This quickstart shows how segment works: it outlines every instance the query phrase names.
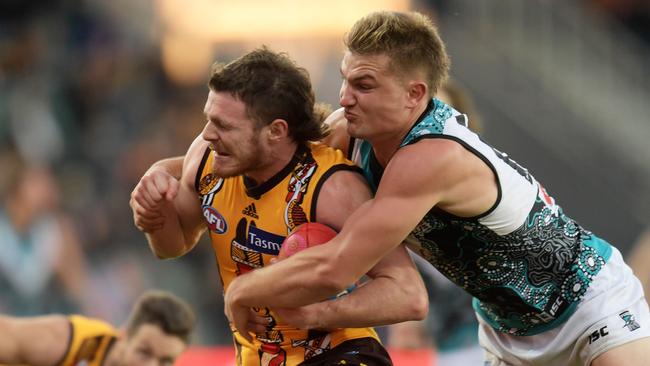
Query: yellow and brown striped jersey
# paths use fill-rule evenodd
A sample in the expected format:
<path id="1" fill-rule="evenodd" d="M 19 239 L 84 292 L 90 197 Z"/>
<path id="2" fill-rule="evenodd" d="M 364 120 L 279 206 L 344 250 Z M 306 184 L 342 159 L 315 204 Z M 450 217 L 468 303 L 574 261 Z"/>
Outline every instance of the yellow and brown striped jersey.
<path id="1" fill-rule="evenodd" d="M 359 170 L 352 162 L 346 159 L 340 151 L 315 143 L 299 147 L 290 162 L 279 172 L 264 183 L 253 185 L 244 175 L 223 179 L 212 173 L 213 155 L 207 148 L 198 170 L 196 186 L 218 264 L 221 280 L 225 289 L 236 276 L 269 264 L 270 260 L 278 255 L 283 240 L 291 230 L 302 223 L 316 221 L 316 209 L 320 188 L 330 175 L 339 170 Z M 378 338 L 373 328 L 341 329 L 330 332 L 300 330 L 286 325 L 270 309 L 256 309 L 260 315 L 272 318 L 272 325 L 263 336 L 259 334 L 252 345 L 235 332 L 235 338 L 238 356 L 241 364 L 295 364 L 328 350 L 347 340 L 367 337 Z"/>
<path id="2" fill-rule="evenodd" d="M 78 315 L 72 315 L 68 317 L 71 331 L 69 337 L 67 350 L 61 361 L 56 365 L 63 366 L 101 366 L 107 355 L 111 347 L 117 338 L 117 330 L 111 325 L 101 320 L 89 318 Z"/>

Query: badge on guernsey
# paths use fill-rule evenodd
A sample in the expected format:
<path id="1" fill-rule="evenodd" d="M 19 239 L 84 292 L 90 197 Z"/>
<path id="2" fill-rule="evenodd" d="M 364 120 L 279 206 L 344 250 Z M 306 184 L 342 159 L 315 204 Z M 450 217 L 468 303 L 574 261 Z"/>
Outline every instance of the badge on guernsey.
<path id="1" fill-rule="evenodd" d="M 225 233 L 227 230 L 227 224 L 225 218 L 215 209 L 211 206 L 205 204 L 202 208 L 203 214 L 205 218 L 208 225 L 209 230 L 216 233 L 221 234 Z"/>

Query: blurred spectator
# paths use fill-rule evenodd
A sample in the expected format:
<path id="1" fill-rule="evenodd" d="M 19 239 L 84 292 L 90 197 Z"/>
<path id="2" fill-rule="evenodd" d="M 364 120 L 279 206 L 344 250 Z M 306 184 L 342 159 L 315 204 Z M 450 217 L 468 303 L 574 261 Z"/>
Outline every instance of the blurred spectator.
<path id="1" fill-rule="evenodd" d="M 59 192 L 56 180 L 46 166 L 25 164 L 16 154 L 3 154 L 3 174 L 2 205 L 0 211 L 0 288 L 3 295 L 0 299 L 0 311 L 15 315 L 27 315 L 47 313 L 55 311 L 72 311 L 85 310 L 85 298 L 92 295 L 88 285 L 89 273 L 76 230 L 70 218 L 60 210 Z"/>

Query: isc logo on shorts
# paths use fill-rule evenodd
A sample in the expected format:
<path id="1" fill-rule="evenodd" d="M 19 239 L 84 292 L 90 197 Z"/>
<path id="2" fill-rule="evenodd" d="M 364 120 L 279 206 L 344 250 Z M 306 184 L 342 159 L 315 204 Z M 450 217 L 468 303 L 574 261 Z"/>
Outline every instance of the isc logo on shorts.
<path id="1" fill-rule="evenodd" d="M 210 230 L 216 233 L 221 234 L 225 233 L 227 230 L 227 224 L 225 218 L 215 209 L 211 206 L 205 205 L 202 208 L 203 214 Z"/>
<path id="2" fill-rule="evenodd" d="M 608 335 L 609 333 L 607 330 L 607 326 L 603 326 L 603 327 L 599 329 L 592 332 L 589 336 L 589 344 L 591 344 L 599 339 L 600 339 Z"/>

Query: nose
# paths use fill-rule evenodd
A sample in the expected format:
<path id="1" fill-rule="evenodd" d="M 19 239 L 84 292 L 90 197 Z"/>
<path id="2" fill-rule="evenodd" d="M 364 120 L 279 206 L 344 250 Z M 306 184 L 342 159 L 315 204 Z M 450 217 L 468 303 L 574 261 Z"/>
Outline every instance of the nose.
<path id="1" fill-rule="evenodd" d="M 209 142 L 213 141 L 218 140 L 218 134 L 216 129 L 211 122 L 207 122 L 203 129 L 201 133 L 202 137 L 204 140 Z"/>
<path id="2" fill-rule="evenodd" d="M 346 108 L 351 106 L 355 104 L 355 99 L 346 81 L 344 80 L 341 86 L 340 93 L 339 97 L 340 97 L 339 103 L 341 106 Z"/>

